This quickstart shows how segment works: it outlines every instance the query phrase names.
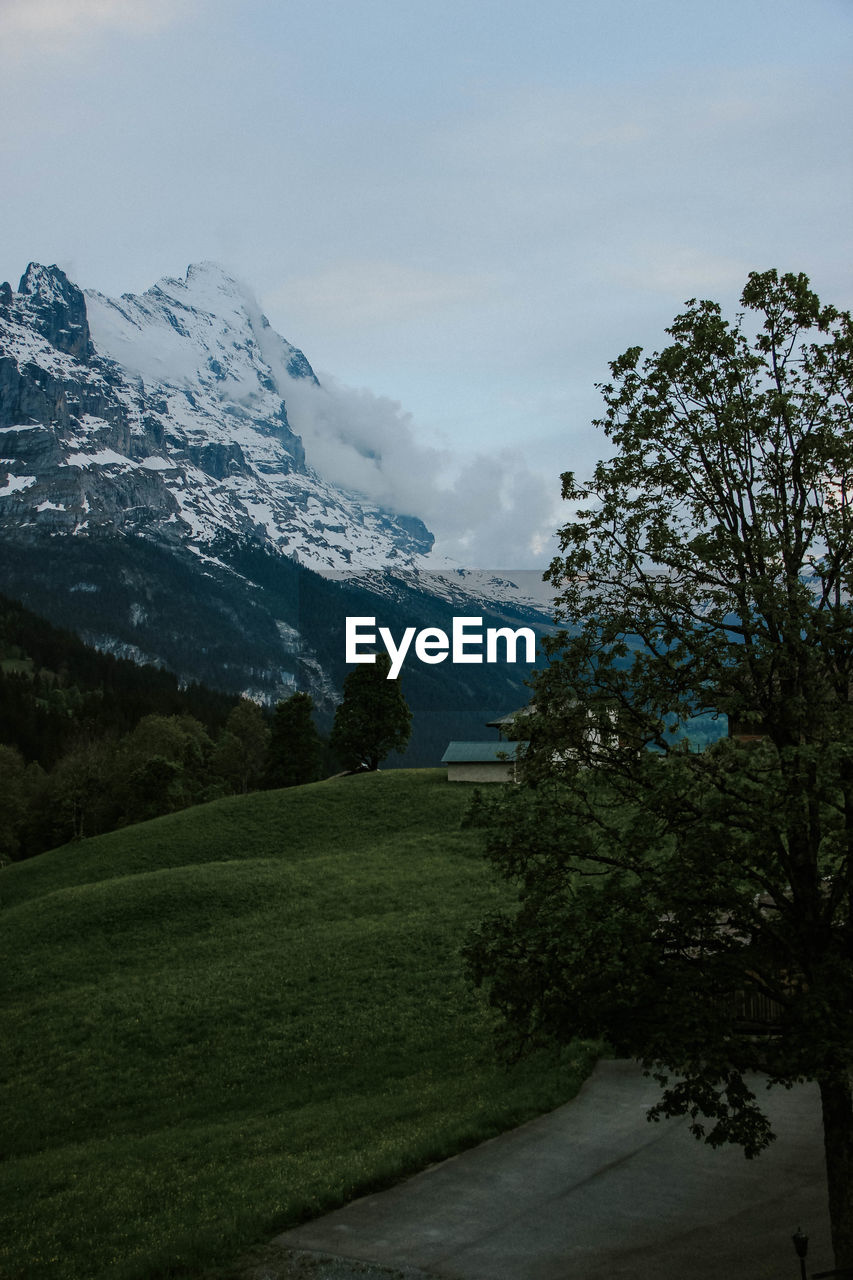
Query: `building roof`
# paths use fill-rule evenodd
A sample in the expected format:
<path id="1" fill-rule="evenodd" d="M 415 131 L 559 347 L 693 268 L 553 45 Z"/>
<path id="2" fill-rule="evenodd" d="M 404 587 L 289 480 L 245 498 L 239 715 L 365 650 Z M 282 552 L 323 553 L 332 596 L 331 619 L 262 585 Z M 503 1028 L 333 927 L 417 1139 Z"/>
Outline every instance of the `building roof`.
<path id="1" fill-rule="evenodd" d="M 460 763 L 509 763 L 516 753 L 522 753 L 527 744 L 520 742 L 513 743 L 502 741 L 479 742 L 451 741 L 442 758 L 441 764 Z"/>
<path id="2" fill-rule="evenodd" d="M 487 722 L 485 727 L 492 727 L 500 729 L 504 727 L 512 724 L 516 717 L 526 716 L 534 713 L 534 707 L 532 703 L 529 703 L 524 706 Z"/>

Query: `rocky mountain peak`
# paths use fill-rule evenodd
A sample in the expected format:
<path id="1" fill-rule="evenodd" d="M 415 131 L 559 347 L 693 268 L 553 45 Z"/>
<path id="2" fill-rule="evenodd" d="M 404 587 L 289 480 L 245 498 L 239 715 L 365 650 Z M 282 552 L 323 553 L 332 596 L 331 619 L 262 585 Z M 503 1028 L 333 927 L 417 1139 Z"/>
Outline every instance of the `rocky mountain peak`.
<path id="1" fill-rule="evenodd" d="M 345 674 L 344 619 L 350 615 L 447 623 L 451 611 L 481 611 L 462 583 L 437 579 L 432 534 L 417 516 L 398 514 L 347 485 L 343 466 L 332 483 L 306 453 L 288 414 L 308 433 L 331 399 L 303 354 L 269 325 L 252 293 L 216 264 L 198 263 L 181 279 L 165 278 L 144 293 L 113 298 L 79 290 L 58 267 L 29 264 L 18 292 L 0 285 L 0 588 L 113 654 L 167 665 L 185 680 L 204 680 L 273 703 L 298 687 L 310 690 L 317 706 L 330 716 Z M 442 723 L 433 731 L 424 719 L 425 763 L 447 739 L 446 711 L 465 713 L 452 737 L 469 738 L 486 717 L 480 706 L 494 699 L 489 668 L 450 681 L 442 701 L 432 671 L 411 674 L 423 706 Z M 360 439 L 357 413 L 350 427 L 344 415 L 335 419 L 336 435 L 353 456 L 376 457 Z"/>
<path id="2" fill-rule="evenodd" d="M 56 349 L 83 361 L 90 358 L 93 352 L 84 296 L 82 292 L 57 265 L 46 266 L 31 262 L 21 278 L 18 291 L 19 299 L 30 325 Z"/>
<path id="3" fill-rule="evenodd" d="M 288 401 L 325 395 L 305 355 L 272 328 L 250 290 L 216 263 L 191 264 L 183 279 L 166 277 L 142 294 L 110 298 L 92 290 L 83 294 L 58 267 L 29 264 L 18 293 L 0 288 L 0 530 L 25 540 L 43 531 L 87 538 L 97 531 L 143 537 L 211 563 L 222 544 L 256 547 L 324 569 L 413 565 L 430 552 L 433 537 L 418 518 L 402 517 L 326 480 L 311 467 L 300 437 L 288 418 Z"/>
<path id="4" fill-rule="evenodd" d="M 189 265 L 185 278 L 164 277 L 141 295 L 124 294 L 118 301 L 91 290 L 86 292 L 90 321 L 97 350 L 150 384 L 179 386 L 216 384 L 220 397 L 245 403 L 273 394 L 285 398 L 291 380 L 304 378 L 318 386 L 317 379 L 304 354 L 272 329 L 250 290 L 217 263 L 203 262 Z"/>
<path id="5" fill-rule="evenodd" d="M 185 283 L 187 287 L 196 282 L 203 281 L 220 290 L 245 293 L 245 287 L 223 265 L 211 260 L 204 260 L 189 264 L 186 272 Z"/>

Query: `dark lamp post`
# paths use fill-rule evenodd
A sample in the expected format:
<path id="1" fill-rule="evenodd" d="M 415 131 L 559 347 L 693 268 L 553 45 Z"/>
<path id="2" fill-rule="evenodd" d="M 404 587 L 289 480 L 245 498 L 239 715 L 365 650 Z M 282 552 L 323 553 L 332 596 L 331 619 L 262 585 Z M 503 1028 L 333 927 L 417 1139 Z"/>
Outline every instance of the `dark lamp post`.
<path id="1" fill-rule="evenodd" d="M 807 1280 L 805 1259 L 808 1251 L 808 1236 L 803 1233 L 801 1227 L 799 1227 L 792 1237 L 792 1242 L 800 1262 L 801 1280 Z"/>

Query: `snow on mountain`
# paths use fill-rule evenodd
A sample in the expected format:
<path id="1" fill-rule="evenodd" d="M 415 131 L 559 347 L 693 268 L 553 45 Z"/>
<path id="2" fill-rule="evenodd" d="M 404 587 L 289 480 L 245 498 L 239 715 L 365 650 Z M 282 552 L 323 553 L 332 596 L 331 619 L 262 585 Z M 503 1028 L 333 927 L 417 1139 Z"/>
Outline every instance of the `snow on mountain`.
<path id="1" fill-rule="evenodd" d="M 189 266 L 185 280 L 165 278 L 140 297 L 125 295 L 117 302 L 89 289 L 85 295 L 89 322 L 97 350 L 150 385 L 213 386 L 220 403 L 264 404 L 267 397 L 284 394 L 288 380 L 305 377 L 317 382 L 305 356 L 271 329 L 248 290 L 216 264 L 207 262 Z"/>
<path id="2" fill-rule="evenodd" d="M 305 356 L 272 329 L 249 291 L 215 263 L 191 265 L 184 280 L 166 278 L 140 296 L 124 295 L 116 301 L 91 290 L 84 295 L 59 268 L 30 264 L 15 294 L 7 284 L 0 291 L 0 529 L 46 528 L 78 537 L 109 526 L 169 544 L 179 542 L 203 559 L 216 559 L 215 545 L 225 536 L 256 543 L 318 569 L 419 567 L 431 549 L 433 537 L 417 517 L 400 516 L 324 480 L 311 466 L 288 418 L 287 401 L 296 386 L 318 382 Z"/>
<path id="3" fill-rule="evenodd" d="M 371 615 L 399 635 L 407 626 L 451 628 L 453 616 L 485 615 L 499 625 L 530 621 L 540 631 L 546 627 L 539 574 L 472 573 L 435 563 L 432 534 L 417 516 L 392 511 L 389 495 L 424 454 L 401 447 L 395 413 L 375 432 L 359 422 L 358 402 L 322 388 L 304 354 L 272 330 L 249 290 L 214 264 L 191 265 L 184 279 L 164 279 L 143 294 L 112 299 L 77 288 L 57 266 L 29 265 L 17 290 L 0 284 L 0 589 L 106 652 L 162 664 L 186 681 L 198 680 L 273 704 L 297 688 L 308 690 L 328 726 L 346 674 L 346 618 Z M 439 679 L 433 667 L 413 661 L 404 677 L 416 724 L 410 760 L 434 764 L 450 737 L 467 738 L 482 732 L 482 722 L 526 699 L 525 669 L 445 665 Z M 306 424 L 307 451 L 288 411 Z M 312 466 L 312 448 L 325 465 Z"/>

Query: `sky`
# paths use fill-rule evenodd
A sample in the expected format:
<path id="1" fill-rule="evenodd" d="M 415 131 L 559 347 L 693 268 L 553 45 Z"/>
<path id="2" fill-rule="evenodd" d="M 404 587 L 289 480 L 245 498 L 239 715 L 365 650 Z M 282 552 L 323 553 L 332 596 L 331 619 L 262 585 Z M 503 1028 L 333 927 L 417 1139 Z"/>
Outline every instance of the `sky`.
<path id="1" fill-rule="evenodd" d="M 362 441 L 394 453 L 386 479 L 398 487 L 398 506 L 425 518 L 445 551 L 470 565 L 528 567 L 547 562 L 561 518 L 560 472 L 587 472 L 608 446 L 594 426 L 609 362 L 629 346 L 661 347 L 667 325 L 690 297 L 715 297 L 732 315 L 749 270 L 806 271 L 823 300 L 853 307 L 853 0 L 526 0 L 190 0 L 0 0 L 0 278 L 16 284 L 29 260 L 60 264 L 78 284 L 112 295 L 141 292 L 166 275 L 182 277 L 191 262 L 214 259 L 251 287 L 274 327 L 303 351 L 337 400 L 334 434 L 320 439 L 316 422 L 304 424 L 316 458 L 345 482 L 347 413 Z"/>

